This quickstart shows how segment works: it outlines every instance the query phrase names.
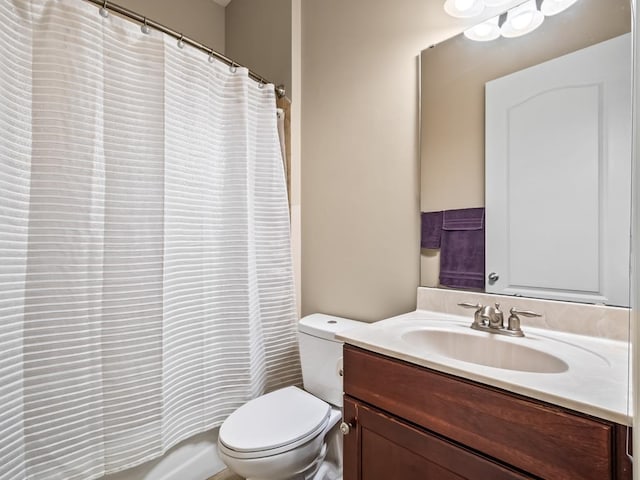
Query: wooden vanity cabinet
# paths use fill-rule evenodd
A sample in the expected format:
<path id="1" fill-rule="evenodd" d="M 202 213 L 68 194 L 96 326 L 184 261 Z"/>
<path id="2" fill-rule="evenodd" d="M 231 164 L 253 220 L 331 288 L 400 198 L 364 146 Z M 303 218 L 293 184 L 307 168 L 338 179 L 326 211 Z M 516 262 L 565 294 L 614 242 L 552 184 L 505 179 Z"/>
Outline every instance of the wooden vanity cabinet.
<path id="1" fill-rule="evenodd" d="M 344 480 L 457 480 L 462 479 L 479 480 L 545 479 L 550 480 L 631 480 L 631 467 L 624 451 L 625 427 L 518 395 L 349 346 L 344 347 L 344 420 L 351 425 L 350 431 L 344 438 Z"/>
<path id="2" fill-rule="evenodd" d="M 345 401 L 345 418 L 357 418 L 354 429 L 344 438 L 345 454 L 344 479 L 389 480 L 397 479 L 446 480 L 472 479 L 501 480 L 522 480 L 536 478 L 514 471 L 475 453 L 379 410 L 347 397 Z"/>

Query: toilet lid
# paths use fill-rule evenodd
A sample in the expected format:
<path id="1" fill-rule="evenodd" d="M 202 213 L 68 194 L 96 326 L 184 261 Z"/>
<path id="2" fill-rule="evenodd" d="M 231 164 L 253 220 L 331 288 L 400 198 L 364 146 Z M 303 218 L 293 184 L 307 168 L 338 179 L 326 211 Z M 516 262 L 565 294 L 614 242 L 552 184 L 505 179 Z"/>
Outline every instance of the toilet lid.
<path id="1" fill-rule="evenodd" d="M 327 403 L 296 387 L 288 387 L 267 394 L 250 401 L 238 409 L 227 418 L 220 428 L 219 441 L 228 448 L 240 452 L 255 452 L 273 449 L 292 444 L 291 449 L 316 436 L 325 428 L 330 412 L 330 407 Z"/>

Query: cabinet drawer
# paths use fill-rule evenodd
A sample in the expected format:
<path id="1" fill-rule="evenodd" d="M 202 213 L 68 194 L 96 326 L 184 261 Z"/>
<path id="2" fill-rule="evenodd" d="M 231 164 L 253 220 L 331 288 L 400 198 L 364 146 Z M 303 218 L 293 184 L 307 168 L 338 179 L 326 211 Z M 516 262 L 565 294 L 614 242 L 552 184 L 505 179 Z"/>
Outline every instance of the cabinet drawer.
<path id="1" fill-rule="evenodd" d="M 345 463 L 344 480 L 473 480 L 478 479 L 489 480 L 533 480 L 533 478 L 512 470 L 427 432 L 417 428 L 398 419 L 347 397 L 345 401 L 345 419 L 356 427 L 345 437 L 345 459 L 360 459 L 359 462 Z"/>
<path id="2" fill-rule="evenodd" d="M 445 437 L 541 478 L 552 480 L 605 480 L 613 478 L 613 424 L 597 420 L 461 379 L 352 347 L 347 345 L 344 352 L 344 393 L 373 405 Z"/>

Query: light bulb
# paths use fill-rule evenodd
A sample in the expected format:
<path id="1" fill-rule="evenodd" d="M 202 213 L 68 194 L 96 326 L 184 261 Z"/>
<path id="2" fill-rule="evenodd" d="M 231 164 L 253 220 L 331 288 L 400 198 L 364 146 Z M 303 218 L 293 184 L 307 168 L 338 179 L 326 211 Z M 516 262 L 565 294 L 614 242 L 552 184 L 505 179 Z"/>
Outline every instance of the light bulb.
<path id="1" fill-rule="evenodd" d="M 454 17 L 459 18 L 470 18 L 480 14 L 484 9 L 485 5 L 483 0 L 445 0 L 444 7 L 445 12 Z"/>
<path id="2" fill-rule="evenodd" d="M 511 38 L 521 36 L 534 30 L 540 26 L 544 20 L 544 15 L 537 10 L 536 0 L 529 0 L 529 1 L 508 11 L 506 20 L 501 28 L 501 32 L 504 37 Z"/>
<path id="3" fill-rule="evenodd" d="M 533 12 L 527 11 L 528 12 L 523 12 L 516 16 L 512 19 L 512 23 L 513 27 L 517 30 L 522 30 L 527 28 L 531 23 L 533 19 Z"/>
<path id="4" fill-rule="evenodd" d="M 490 7 L 501 7 L 511 2 L 511 0 L 484 0 L 485 6 Z"/>
<path id="5" fill-rule="evenodd" d="M 492 29 L 489 25 L 485 24 L 481 24 L 473 28 L 478 35 L 484 37 L 491 33 Z"/>
<path id="6" fill-rule="evenodd" d="M 465 37 L 475 41 L 480 41 L 484 42 L 496 39 L 500 36 L 500 29 L 498 25 L 499 21 L 499 16 L 496 17 L 475 26 L 469 29 L 464 32 Z"/>
<path id="7" fill-rule="evenodd" d="M 454 0 L 454 2 L 455 8 L 461 12 L 464 12 L 470 9 L 474 6 L 475 0 Z"/>
<path id="8" fill-rule="evenodd" d="M 541 6 L 541 12 L 546 16 L 550 16 L 555 15 L 567 9 L 578 1 L 576 0 L 544 0 Z"/>

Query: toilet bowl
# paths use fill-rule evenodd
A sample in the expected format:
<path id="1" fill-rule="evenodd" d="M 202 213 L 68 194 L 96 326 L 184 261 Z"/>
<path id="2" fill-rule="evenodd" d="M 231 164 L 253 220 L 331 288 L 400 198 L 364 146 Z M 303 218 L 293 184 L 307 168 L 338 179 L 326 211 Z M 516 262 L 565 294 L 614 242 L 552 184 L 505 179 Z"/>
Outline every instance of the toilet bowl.
<path id="1" fill-rule="evenodd" d="M 342 343 L 335 339 L 336 332 L 362 325 L 360 322 L 321 314 L 315 314 L 301 319 L 299 326 L 299 335 L 301 360 L 305 390 L 292 386 L 271 392 L 249 401 L 230 415 L 220 428 L 218 447 L 220 458 L 235 473 L 250 480 L 342 480 L 342 438 L 337 426 L 342 416 Z"/>
<path id="2" fill-rule="evenodd" d="M 325 441 L 328 432 L 337 424 L 341 417 L 341 412 L 323 401 L 296 387 L 288 387 L 262 396 L 246 404 L 231 415 L 221 427 L 219 439 L 219 451 L 222 460 L 236 473 L 251 480 L 268 480 L 296 478 L 311 479 L 326 456 L 327 447 Z"/>

